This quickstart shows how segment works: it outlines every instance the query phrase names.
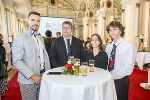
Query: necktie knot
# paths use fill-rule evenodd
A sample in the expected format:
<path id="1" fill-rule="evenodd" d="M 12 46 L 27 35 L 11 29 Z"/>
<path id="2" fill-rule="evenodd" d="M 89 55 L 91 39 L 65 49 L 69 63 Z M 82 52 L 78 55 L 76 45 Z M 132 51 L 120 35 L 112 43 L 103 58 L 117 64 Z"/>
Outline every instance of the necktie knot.
<path id="1" fill-rule="evenodd" d="M 67 44 L 69 42 L 70 44 L 70 39 L 67 39 Z"/>
<path id="2" fill-rule="evenodd" d="M 113 47 L 115 50 L 117 46 L 114 44 L 113 43 Z"/>

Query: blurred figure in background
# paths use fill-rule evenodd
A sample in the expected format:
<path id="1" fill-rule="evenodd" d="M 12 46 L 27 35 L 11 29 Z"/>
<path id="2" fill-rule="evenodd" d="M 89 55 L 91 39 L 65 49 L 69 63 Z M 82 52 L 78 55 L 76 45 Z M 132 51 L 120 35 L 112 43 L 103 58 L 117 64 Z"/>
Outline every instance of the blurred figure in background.
<path id="1" fill-rule="evenodd" d="M 84 45 L 84 41 L 82 36 L 79 36 L 79 38 L 82 42 Z"/>
<path id="2" fill-rule="evenodd" d="M 48 29 L 45 33 L 46 37 L 44 40 L 45 47 L 48 54 L 50 60 L 50 52 L 52 40 L 52 32 L 49 30 Z"/>
<path id="3" fill-rule="evenodd" d="M 2 78 L 1 80 L 0 78 L 0 100 L 1 100 L 1 96 L 3 97 L 7 96 L 5 94 L 5 92 L 7 89 L 7 82 L 6 78 Z M 3 41 L 4 40 L 0 39 L 0 59 L 1 59 L 3 64 L 5 65 L 6 56 L 6 52 L 4 46 L 1 45 L 3 45 Z M 4 67 L 5 66 L 0 66 L 0 67 Z"/>
<path id="4" fill-rule="evenodd" d="M 61 37 L 61 33 L 60 32 L 56 32 L 56 36 L 57 38 Z"/>
<path id="5" fill-rule="evenodd" d="M 8 67 L 10 68 L 11 66 L 11 51 L 10 44 L 7 42 L 5 40 L 2 34 L 0 34 L 0 39 L 4 40 L 3 41 L 3 45 L 6 51 L 6 62 Z"/>

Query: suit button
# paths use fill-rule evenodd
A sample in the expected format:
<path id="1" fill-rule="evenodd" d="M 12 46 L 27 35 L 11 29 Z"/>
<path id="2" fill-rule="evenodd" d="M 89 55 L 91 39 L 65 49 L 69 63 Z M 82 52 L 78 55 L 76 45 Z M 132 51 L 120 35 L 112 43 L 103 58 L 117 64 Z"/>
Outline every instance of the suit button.
<path id="1" fill-rule="evenodd" d="M 39 57 L 40 59 L 40 56 Z"/>

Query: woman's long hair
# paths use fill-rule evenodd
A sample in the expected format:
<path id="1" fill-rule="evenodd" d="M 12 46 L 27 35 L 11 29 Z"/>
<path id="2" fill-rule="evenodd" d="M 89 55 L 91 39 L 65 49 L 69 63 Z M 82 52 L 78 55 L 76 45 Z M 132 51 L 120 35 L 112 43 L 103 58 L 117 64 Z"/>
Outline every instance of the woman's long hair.
<path id="1" fill-rule="evenodd" d="M 89 43 L 89 49 L 90 47 L 89 52 L 92 52 L 93 51 L 93 47 L 91 43 L 92 38 L 93 36 L 97 36 L 97 38 L 99 41 L 100 42 L 99 47 L 98 47 L 100 52 L 105 51 L 105 47 L 100 36 L 101 35 L 95 34 L 94 33 L 91 37 L 91 39 Z"/>

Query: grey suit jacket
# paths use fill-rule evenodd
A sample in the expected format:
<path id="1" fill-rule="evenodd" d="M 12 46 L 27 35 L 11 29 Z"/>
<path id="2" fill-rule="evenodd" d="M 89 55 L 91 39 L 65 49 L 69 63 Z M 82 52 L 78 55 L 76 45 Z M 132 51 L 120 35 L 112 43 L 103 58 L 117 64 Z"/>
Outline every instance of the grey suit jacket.
<path id="1" fill-rule="evenodd" d="M 12 48 L 12 54 L 13 64 L 15 68 L 19 71 L 18 78 L 18 82 L 24 84 L 32 84 L 34 83 L 32 79 L 31 80 L 31 76 L 34 74 L 36 74 L 40 75 L 40 67 L 41 61 L 39 57 L 40 57 L 37 46 L 36 47 L 36 43 L 30 33 L 27 33 L 27 30 L 26 32 L 21 34 L 17 35 L 14 41 Z M 39 39 L 41 39 L 44 46 L 44 51 L 43 49 L 44 55 L 43 53 L 44 59 L 44 65 L 45 71 L 49 70 L 50 68 L 50 64 L 47 52 L 46 51 L 43 39 L 41 38 Z"/>

